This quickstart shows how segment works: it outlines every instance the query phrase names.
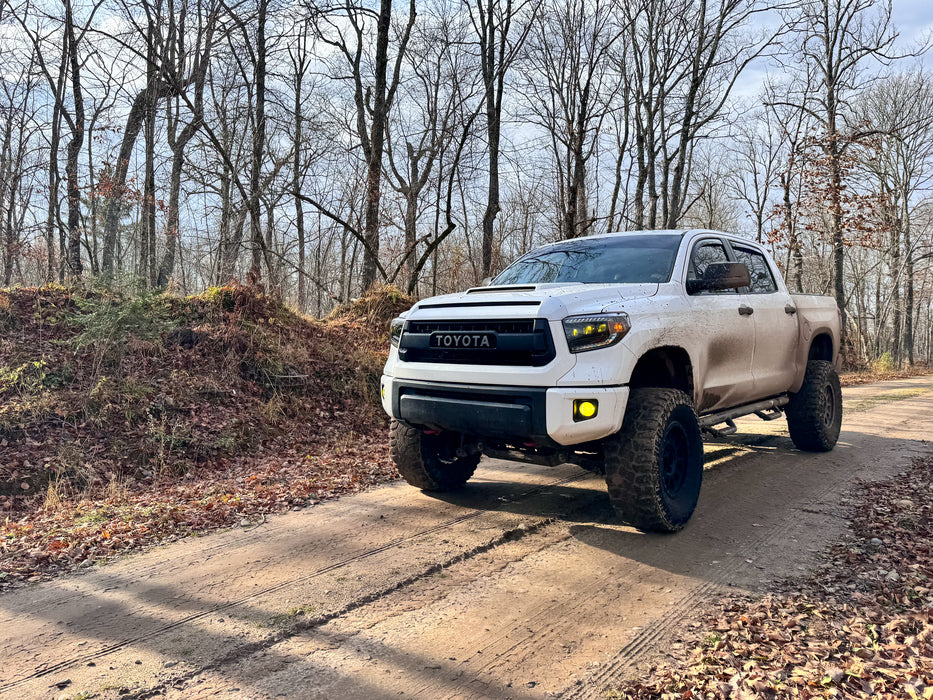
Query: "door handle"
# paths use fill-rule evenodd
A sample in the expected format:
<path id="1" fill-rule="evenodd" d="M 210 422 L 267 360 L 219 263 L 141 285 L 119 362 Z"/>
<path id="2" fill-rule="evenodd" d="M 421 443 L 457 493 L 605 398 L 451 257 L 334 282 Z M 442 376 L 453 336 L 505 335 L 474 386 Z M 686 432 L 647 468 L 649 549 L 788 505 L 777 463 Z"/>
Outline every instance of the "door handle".
<path id="1" fill-rule="evenodd" d="M 796 307 L 792 305 L 788 304 L 789 305 L 785 305 L 784 310 L 786 314 L 795 314 L 797 311 Z"/>
<path id="2" fill-rule="evenodd" d="M 752 307 L 745 305 L 741 305 L 738 309 L 739 315 L 746 315 L 746 316 L 750 315 L 755 311 Z"/>

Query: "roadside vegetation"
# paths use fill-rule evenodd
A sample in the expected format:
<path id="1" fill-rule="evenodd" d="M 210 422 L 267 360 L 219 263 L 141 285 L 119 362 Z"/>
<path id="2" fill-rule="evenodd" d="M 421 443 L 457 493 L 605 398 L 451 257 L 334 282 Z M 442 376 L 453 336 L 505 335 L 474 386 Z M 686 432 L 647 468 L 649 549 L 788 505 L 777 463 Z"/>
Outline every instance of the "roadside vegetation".
<path id="1" fill-rule="evenodd" d="M 0 587 L 44 579 L 56 572 L 91 564 L 119 552 L 229 525 L 248 526 L 270 513 L 314 503 L 397 477 L 388 457 L 385 418 L 378 404 L 379 379 L 388 344 L 388 320 L 412 303 L 394 288 L 381 288 L 336 309 L 326 321 L 305 319 L 256 289 L 235 285 L 210 288 L 200 295 L 182 297 L 164 293 L 127 297 L 100 288 L 49 286 L 0 291 Z"/>
<path id="2" fill-rule="evenodd" d="M 337 308 L 323 321 L 301 316 L 259 289 L 232 284 L 185 297 L 160 292 L 131 296 L 92 286 L 17 288 L 0 291 L 0 589 L 41 580 L 64 571 L 92 565 L 120 553 L 223 527 L 252 527 L 268 514 L 308 505 L 398 477 L 388 456 L 387 421 L 379 405 L 379 379 L 388 346 L 388 320 L 410 306 L 413 300 L 392 287 L 382 287 Z M 844 383 L 852 384 L 923 372 L 876 365 L 844 376 Z"/>
<path id="3" fill-rule="evenodd" d="M 930 365 L 922 364 L 905 365 L 897 367 L 890 352 L 886 352 L 874 361 L 859 367 L 846 369 L 839 375 L 842 386 L 852 386 L 861 384 L 907 378 L 929 374 L 933 369 Z"/>
<path id="4" fill-rule="evenodd" d="M 668 658 L 640 679 L 605 689 L 605 698 L 671 699 L 690 698 L 908 698 L 927 700 L 933 699 L 933 458 L 917 460 L 906 473 L 880 484 L 864 485 L 852 500 L 856 505 L 851 514 L 851 537 L 833 547 L 824 566 L 808 580 L 785 582 L 777 593 L 756 599 L 728 599 L 718 611 L 697 622 L 685 644 L 674 644 Z"/>

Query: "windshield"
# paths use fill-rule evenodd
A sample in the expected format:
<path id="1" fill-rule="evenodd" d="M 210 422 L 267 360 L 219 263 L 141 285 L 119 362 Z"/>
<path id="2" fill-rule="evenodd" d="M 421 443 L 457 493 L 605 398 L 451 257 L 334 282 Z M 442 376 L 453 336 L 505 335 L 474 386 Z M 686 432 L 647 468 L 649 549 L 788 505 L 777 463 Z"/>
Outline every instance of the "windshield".
<path id="1" fill-rule="evenodd" d="M 492 285 L 499 285 L 573 282 L 592 284 L 633 283 L 660 283 L 669 281 L 681 236 L 669 234 L 623 235 L 603 238 L 571 240 L 533 251 L 520 258 L 493 280 Z"/>

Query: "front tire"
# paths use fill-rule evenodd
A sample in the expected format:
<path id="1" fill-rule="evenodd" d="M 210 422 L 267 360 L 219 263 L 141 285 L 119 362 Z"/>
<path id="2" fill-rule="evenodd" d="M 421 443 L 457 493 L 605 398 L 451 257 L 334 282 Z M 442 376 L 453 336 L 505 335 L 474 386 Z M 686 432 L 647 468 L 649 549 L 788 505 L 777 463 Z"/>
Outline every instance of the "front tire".
<path id="1" fill-rule="evenodd" d="M 622 427 L 617 434 L 606 439 L 603 444 L 604 464 L 609 497 L 619 517 L 642 531 L 657 532 L 674 532 L 683 528 L 691 517 L 698 500 L 703 471 L 703 448 L 700 430 L 692 400 L 683 392 L 675 389 L 640 388 L 631 390 Z"/>
<path id="2" fill-rule="evenodd" d="M 814 452 L 824 452 L 832 450 L 836 444 L 841 430 L 842 412 L 842 399 L 839 377 L 832 363 L 821 360 L 810 360 L 807 365 L 804 381 L 799 391 L 791 396 L 786 409 L 786 414 L 790 436 L 795 446 L 800 450 Z"/>
<path id="3" fill-rule="evenodd" d="M 445 431 L 435 434 L 427 434 L 422 430 L 392 418 L 390 428 L 390 454 L 400 474 L 411 485 L 426 491 L 450 491 L 463 487 L 475 471 L 481 456 L 478 451 L 462 455 L 461 434 Z M 461 455 L 456 454 L 461 449 Z"/>

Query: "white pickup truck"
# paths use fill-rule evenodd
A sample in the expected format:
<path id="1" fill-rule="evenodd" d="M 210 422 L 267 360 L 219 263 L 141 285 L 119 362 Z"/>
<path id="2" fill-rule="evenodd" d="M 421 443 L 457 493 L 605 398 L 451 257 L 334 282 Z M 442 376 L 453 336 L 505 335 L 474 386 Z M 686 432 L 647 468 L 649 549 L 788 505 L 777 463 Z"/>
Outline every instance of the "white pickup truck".
<path id="1" fill-rule="evenodd" d="M 772 259 L 759 245 L 740 237 L 710 230 L 625 232 L 574 239 L 538 248 L 517 260 L 487 286 L 423 300 L 391 323 L 391 349 L 381 382 L 382 405 L 391 418 L 391 455 L 406 481 L 425 490 L 451 490 L 465 485 L 483 455 L 551 465 L 570 462 L 605 475 L 611 501 L 621 519 L 645 531 L 677 531 L 687 523 L 697 503 L 703 472 L 701 430 L 720 435 L 735 432 L 734 418 L 753 413 L 768 421 L 786 414 L 791 440 L 802 451 L 832 450 L 840 432 L 842 409 L 838 374 L 840 314 L 832 298 L 789 293 Z"/>

